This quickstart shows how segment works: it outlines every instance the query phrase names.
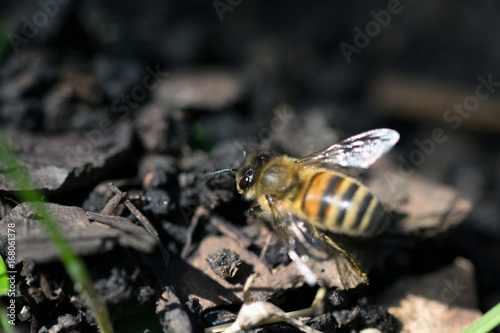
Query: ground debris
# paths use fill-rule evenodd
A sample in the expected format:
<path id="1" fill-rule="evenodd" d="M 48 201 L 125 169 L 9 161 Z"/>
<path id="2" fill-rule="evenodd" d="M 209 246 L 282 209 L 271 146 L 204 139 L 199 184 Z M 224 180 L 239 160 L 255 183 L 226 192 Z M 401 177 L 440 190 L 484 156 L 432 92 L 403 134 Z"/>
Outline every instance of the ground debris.
<path id="1" fill-rule="evenodd" d="M 306 325 L 296 317 L 309 317 L 315 313 L 318 307 L 323 302 L 326 292 L 326 288 L 320 288 L 317 293 L 310 307 L 295 311 L 286 313 L 281 309 L 271 302 L 261 301 L 252 302 L 250 286 L 259 275 L 254 273 L 249 276 L 246 281 L 243 288 L 243 302 L 234 322 L 216 326 L 208 327 L 204 332 L 214 333 L 222 331 L 225 333 L 237 332 L 250 329 L 260 325 L 284 322 L 298 329 L 303 332 L 310 333 L 320 333 L 319 331 Z"/>
<path id="2" fill-rule="evenodd" d="M 336 320 L 336 319 L 332 313 L 326 313 L 317 316 L 306 322 L 307 325 L 314 329 L 318 330 L 322 332 L 337 332 L 339 324 Z"/>
<path id="3" fill-rule="evenodd" d="M 473 265 L 468 260 L 459 257 L 450 265 L 437 271 L 426 274 L 418 277 L 402 278 L 381 294 L 377 302 L 387 307 L 389 312 L 401 322 L 402 326 L 401 333 L 412 332 L 460 332 L 481 316 L 481 312 L 477 309 L 477 299 Z"/>
<path id="4" fill-rule="evenodd" d="M 145 307 L 150 307 L 152 312 L 152 304 L 159 296 L 158 279 L 153 279 L 151 274 L 152 270 L 145 264 L 149 255 L 118 250 L 92 256 L 86 256 L 84 260 L 94 283 L 94 287 L 100 298 L 116 321 L 128 316 L 145 312 Z M 32 261 L 24 260 L 22 269 L 18 283 L 18 289 L 21 295 L 20 305 L 29 306 L 32 325 L 49 328 L 59 324 L 60 314 L 70 313 L 75 314 L 76 326 L 70 331 L 93 331 L 88 327 L 95 326 L 95 314 L 89 309 L 87 300 L 76 291 L 73 284 L 61 263 L 56 262 L 36 264 Z"/>
<path id="5" fill-rule="evenodd" d="M 477 86 L 457 86 L 456 82 L 446 82 L 439 79 L 412 75 L 408 73 L 396 72 L 384 72 L 376 76 L 371 82 L 369 96 L 372 103 L 378 107 L 378 111 L 390 116 L 417 120 L 431 123 L 444 124 L 452 119 L 456 122 L 456 118 L 468 128 L 485 131 L 498 132 L 500 125 L 497 111 L 500 107 L 500 99 L 491 97 L 481 98 L 480 112 L 475 112 L 479 105 L 465 107 L 467 111 L 458 112 L 455 119 L 448 114 L 445 110 L 453 108 L 458 109 L 457 102 L 467 103 L 467 96 L 472 97 L 471 92 L 478 91 Z M 486 83 L 486 76 L 478 76 L 478 83 Z"/>
<path id="6" fill-rule="evenodd" d="M 42 333 L 49 333 L 68 332 L 74 329 L 81 322 L 81 318 L 77 318 L 73 315 L 67 314 L 68 315 L 63 315 L 59 316 L 57 320 L 57 324 L 56 324 L 52 326 L 48 329 L 44 326 L 37 332 Z"/>
<path id="7" fill-rule="evenodd" d="M 165 332 L 191 332 L 186 311 L 173 291 L 168 275 L 165 250 L 160 248 L 163 260 L 163 266 L 156 250 L 159 246 L 156 238 L 143 228 L 130 222 L 128 218 L 83 211 L 80 207 L 63 206 L 50 203 L 39 203 L 46 208 L 72 249 L 87 262 L 97 292 L 110 311 L 118 319 L 137 313 L 147 313 L 147 306 L 156 301 L 158 321 L 163 327 Z M 16 230 L 16 261 L 23 261 L 23 269 L 21 275 L 26 279 L 18 281 L 25 301 L 34 308 L 40 304 L 47 304 L 46 311 L 53 311 L 61 303 L 74 308 L 85 317 L 76 323 L 78 329 L 92 324 L 95 319 L 84 298 L 75 291 L 59 261 L 59 255 L 51 241 L 46 235 L 36 215 L 36 210 L 27 203 L 16 206 L 0 223 L 0 233 L 5 236 L 7 225 L 14 223 Z M 37 312 L 32 321 L 48 327 L 53 327 L 54 318 L 49 322 L 44 311 Z M 132 249 L 136 251 L 124 251 L 123 248 Z"/>
<path id="8" fill-rule="evenodd" d="M 175 159 L 170 156 L 155 154 L 146 154 L 140 161 L 138 170 L 139 176 L 142 180 L 144 189 L 155 188 L 162 188 L 171 183 L 175 176 L 176 168 Z"/>
<path id="9" fill-rule="evenodd" d="M 122 163 L 129 153 L 132 147 L 133 130 L 130 122 L 125 121 L 114 125 L 116 130 L 106 132 L 96 129 L 92 132 L 71 132 L 49 136 L 36 133 L 32 133 L 12 128 L 6 129 L 6 135 L 12 148 L 18 155 L 20 164 L 32 179 L 33 188 L 21 188 L 9 179 L 8 175 L 4 172 L 0 173 L 0 190 L 7 191 L 29 190 L 34 189 L 52 191 L 62 191 L 85 185 L 108 174 Z M 91 140 L 87 135 L 93 132 Z M 87 147 L 82 152 L 82 146 Z M 17 170 L 13 170 L 14 176 Z"/>
<path id="10" fill-rule="evenodd" d="M 182 158 L 179 163 L 181 171 L 178 177 L 178 182 L 182 190 L 179 199 L 179 206 L 184 207 L 195 207 L 200 205 L 210 209 L 217 207 L 222 203 L 237 202 L 237 196 L 234 173 L 228 172 L 215 175 L 210 175 L 210 173 L 220 170 L 239 166 L 241 162 L 243 155 L 238 145 L 231 141 L 219 145 L 212 151 L 210 155 L 205 154 L 201 155 L 194 154 L 189 157 Z"/>
<path id="11" fill-rule="evenodd" d="M 142 228 L 132 223 L 126 218 L 122 217 L 101 215 L 96 213 L 88 213 L 79 207 L 65 206 L 49 203 L 43 204 L 69 244 L 76 254 L 83 256 L 107 252 L 118 246 L 129 247 L 141 252 L 152 253 L 157 245 L 157 241 Z M 53 244 L 46 234 L 39 220 L 34 216 L 30 216 L 32 209 L 29 204 L 19 204 L 5 218 L 0 221 L 0 235 L 7 235 L 7 225 L 14 222 L 16 226 L 16 261 L 31 260 L 37 263 L 44 263 L 58 260 L 59 255 Z"/>
<path id="12" fill-rule="evenodd" d="M 61 133 L 70 130 L 88 130 L 92 128 L 97 128 L 104 123 L 107 131 L 109 123 L 112 117 L 107 108 L 101 106 L 107 97 L 106 90 L 101 87 L 101 83 L 88 68 L 88 60 L 75 53 L 71 56 L 61 56 L 56 52 L 34 48 L 18 54 L 12 54 L 7 57 L 5 66 L 0 69 L 0 98 L 3 102 L 0 106 L 0 122 L 8 123 L 10 127 L 36 132 L 53 133 Z"/>
<path id="13" fill-rule="evenodd" d="M 349 328 L 358 332 L 365 329 L 370 328 L 376 329 L 380 332 L 388 332 L 386 333 L 396 332 L 399 327 L 398 322 L 395 317 L 388 312 L 387 308 L 379 305 L 370 305 L 366 306 L 358 306 L 352 309 L 336 311 L 333 314 L 339 323 L 340 327 L 344 327 L 349 326 Z"/>
<path id="14" fill-rule="evenodd" d="M 463 194 L 448 186 L 436 183 L 415 173 L 409 176 L 401 176 L 401 171 L 388 161 L 384 161 L 374 168 L 366 184 L 393 212 L 391 228 L 386 232 L 392 235 L 419 236 L 432 237 L 444 232 L 458 225 L 468 216 L 472 208 L 472 201 Z"/>
<path id="15" fill-rule="evenodd" d="M 189 149 L 190 129 L 185 119 L 186 115 L 179 110 L 175 109 L 165 108 L 155 103 L 151 103 L 142 109 L 138 113 L 135 126 L 140 140 L 146 151 L 152 153 L 177 154 L 186 149 Z"/>
<path id="16" fill-rule="evenodd" d="M 176 295 L 172 287 L 166 287 L 161 296 L 156 303 L 156 313 L 166 333 L 191 333 L 193 330 L 188 315 L 180 305 L 179 299 Z"/>
<path id="17" fill-rule="evenodd" d="M 224 248 L 208 255 L 206 259 L 212 269 L 212 271 L 222 278 L 226 279 L 233 278 L 236 274 L 241 264 L 240 256 L 235 252 L 225 248 Z"/>
<path id="18" fill-rule="evenodd" d="M 244 89 L 241 81 L 236 74 L 227 69 L 219 68 L 201 68 L 197 69 L 185 70 L 172 73 L 164 83 L 159 88 L 155 96 L 160 102 L 160 104 L 182 109 L 191 109 L 215 111 L 230 107 L 242 97 Z"/>

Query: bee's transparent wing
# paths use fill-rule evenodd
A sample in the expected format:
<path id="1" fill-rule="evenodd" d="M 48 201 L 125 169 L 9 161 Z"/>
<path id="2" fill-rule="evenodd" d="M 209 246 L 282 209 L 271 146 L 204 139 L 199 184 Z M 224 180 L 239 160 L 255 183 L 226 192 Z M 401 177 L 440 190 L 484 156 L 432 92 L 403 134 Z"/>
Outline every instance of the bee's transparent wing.
<path id="1" fill-rule="evenodd" d="M 353 257 L 341 244 L 336 242 L 328 236 L 321 232 L 319 232 L 320 237 L 322 238 L 325 243 L 329 245 L 330 251 L 334 251 L 337 255 L 334 256 L 336 262 L 336 266 L 341 283 L 344 289 L 349 289 L 357 287 L 360 283 L 368 284 L 369 281 L 365 273 L 362 272 L 358 264 Z"/>
<path id="2" fill-rule="evenodd" d="M 340 169 L 350 169 L 365 170 L 382 156 L 392 149 L 392 148 L 398 141 L 400 136 L 397 131 L 390 129 L 375 129 L 348 138 L 327 148 L 301 158 L 296 162 L 310 166 Z"/>
<path id="3" fill-rule="evenodd" d="M 317 278 L 315 274 L 306 263 L 310 260 L 310 256 L 319 255 L 324 256 L 329 253 L 324 251 L 324 245 L 320 243 L 320 239 L 316 238 L 309 228 L 308 223 L 300 219 L 283 206 L 279 201 L 275 200 L 272 196 L 268 195 L 267 197 L 273 216 L 274 227 L 280 239 L 288 248 L 288 256 L 294 261 L 302 275 L 304 276 L 308 284 L 312 286 L 317 283 Z"/>
<path id="4" fill-rule="evenodd" d="M 339 276 L 341 282 L 346 290 L 357 286 L 361 282 L 365 282 L 364 277 L 360 271 L 355 269 L 349 261 L 352 260 L 348 253 L 312 225 L 296 216 L 279 201 L 268 195 L 267 198 L 272 212 L 274 225 L 280 239 L 283 242 L 287 245 L 289 257 L 293 260 L 310 286 L 317 284 L 317 278 L 315 274 L 308 265 L 309 260 L 323 261 L 332 258 L 336 261 Z"/>
<path id="5" fill-rule="evenodd" d="M 296 250 L 302 256 L 306 256 L 321 260 L 325 260 L 329 257 L 327 249 L 328 247 L 322 240 L 317 230 L 314 226 L 298 217 L 271 196 L 268 196 L 268 201 L 273 213 L 274 225 L 278 233 L 283 233 L 290 248 Z"/>

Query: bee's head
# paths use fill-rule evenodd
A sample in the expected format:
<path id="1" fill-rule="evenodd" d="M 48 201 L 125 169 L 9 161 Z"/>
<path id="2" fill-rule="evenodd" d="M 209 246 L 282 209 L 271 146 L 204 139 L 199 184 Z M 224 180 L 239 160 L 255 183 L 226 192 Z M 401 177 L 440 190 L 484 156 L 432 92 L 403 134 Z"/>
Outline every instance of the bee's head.
<path id="1" fill-rule="evenodd" d="M 256 178 L 256 174 L 259 173 L 262 166 L 264 164 L 271 158 L 270 154 L 265 152 L 259 152 L 261 153 L 252 154 L 247 157 L 243 163 L 237 170 L 236 179 L 236 183 L 237 189 L 240 194 L 243 194 L 253 186 Z"/>

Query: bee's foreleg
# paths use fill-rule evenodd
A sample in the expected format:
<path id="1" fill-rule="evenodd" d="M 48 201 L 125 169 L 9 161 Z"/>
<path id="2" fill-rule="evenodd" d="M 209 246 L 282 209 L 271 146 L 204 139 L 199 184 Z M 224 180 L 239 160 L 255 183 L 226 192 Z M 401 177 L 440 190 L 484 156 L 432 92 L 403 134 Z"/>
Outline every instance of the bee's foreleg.
<path id="1" fill-rule="evenodd" d="M 248 212 L 249 215 L 256 216 L 260 216 L 263 212 L 263 210 L 261 206 L 257 204 L 251 207 L 250 208 Z"/>

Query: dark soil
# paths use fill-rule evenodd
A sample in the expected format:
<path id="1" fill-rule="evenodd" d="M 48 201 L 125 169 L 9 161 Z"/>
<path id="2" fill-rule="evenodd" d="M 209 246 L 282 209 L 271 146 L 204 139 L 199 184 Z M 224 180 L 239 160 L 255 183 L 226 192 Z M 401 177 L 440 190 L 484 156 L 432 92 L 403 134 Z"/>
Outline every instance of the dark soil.
<path id="1" fill-rule="evenodd" d="M 243 285 L 251 273 L 260 273 L 250 289 L 253 301 L 268 301 L 289 312 L 310 307 L 318 287 L 309 287 L 283 249 L 269 224 L 256 217 L 254 204 L 243 201 L 236 189 L 234 172 L 207 174 L 240 166 L 246 153 L 267 150 L 302 157 L 350 136 L 375 128 L 395 128 L 402 136 L 395 148 L 360 178 L 391 210 L 391 226 L 384 235 L 371 240 L 340 239 L 368 273 L 370 285 L 341 277 L 354 269 L 334 258 L 310 263 L 321 285 L 330 289 L 318 312 L 305 321 L 308 326 L 327 332 L 350 332 L 372 327 L 384 332 L 406 331 L 413 323 L 397 305 L 409 302 L 402 287 L 407 280 L 409 291 L 429 302 L 448 306 L 450 315 L 463 318 L 452 327 L 459 331 L 500 301 L 500 184 L 500 93 L 498 15 L 500 5 L 493 1 L 445 3 L 405 1 L 392 8 L 394 1 L 256 3 L 241 1 L 69 1 L 16 1 L 0 4 L 0 126 L 27 173 L 34 179 L 31 185 L 21 186 L 12 181 L 0 160 L 0 254 L 7 255 L 7 223 L 16 223 L 16 311 L 18 332 L 98 332 L 94 315 L 74 288 L 52 244 L 26 204 L 18 203 L 17 191 L 39 189 L 66 239 L 87 265 L 99 295 L 109 309 L 116 332 L 200 332 L 205 328 L 234 320 L 241 305 Z M 298 331 L 286 323 L 263 326 L 265 332 Z M 458 289 L 448 286 L 459 277 Z M 3 308 L 10 297 L 2 297 Z"/>

